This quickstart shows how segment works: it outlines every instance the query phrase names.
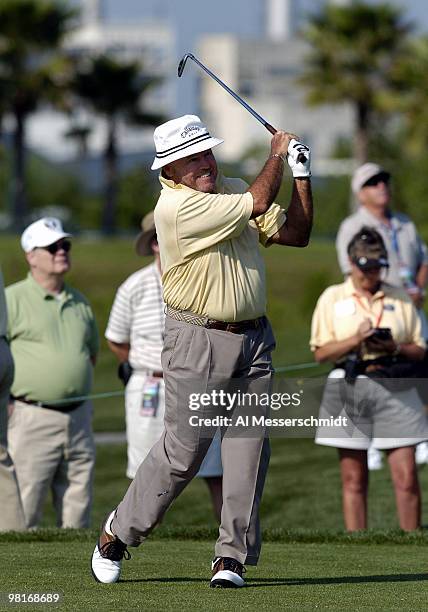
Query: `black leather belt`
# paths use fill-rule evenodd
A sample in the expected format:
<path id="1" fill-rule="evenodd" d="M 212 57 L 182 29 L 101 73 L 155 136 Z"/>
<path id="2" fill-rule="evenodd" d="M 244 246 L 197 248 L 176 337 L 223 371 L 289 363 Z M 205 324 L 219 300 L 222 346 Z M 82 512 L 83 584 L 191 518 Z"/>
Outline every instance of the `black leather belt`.
<path id="1" fill-rule="evenodd" d="M 166 309 L 166 314 L 173 319 L 210 329 L 214 329 L 237 334 L 241 334 L 250 329 L 256 329 L 261 326 L 264 317 L 255 318 L 255 319 L 233 322 L 220 321 L 201 316 L 188 311 L 180 310 L 167 306 Z"/>
<path id="2" fill-rule="evenodd" d="M 205 325 L 206 328 L 211 329 L 215 329 L 225 331 L 232 333 L 239 334 L 243 333 L 248 330 L 252 329 L 256 329 L 260 326 L 261 322 L 261 318 L 256 319 L 240 321 L 241 322 L 228 322 L 212 320 L 210 319 Z"/>
<path id="3" fill-rule="evenodd" d="M 18 397 L 12 396 L 12 399 L 32 406 L 46 408 L 44 409 L 49 409 L 66 413 L 70 412 L 74 410 L 83 405 L 83 401 L 79 402 L 75 402 L 65 403 L 61 405 L 55 405 L 44 403 L 39 401 L 26 399 L 25 397 Z"/>

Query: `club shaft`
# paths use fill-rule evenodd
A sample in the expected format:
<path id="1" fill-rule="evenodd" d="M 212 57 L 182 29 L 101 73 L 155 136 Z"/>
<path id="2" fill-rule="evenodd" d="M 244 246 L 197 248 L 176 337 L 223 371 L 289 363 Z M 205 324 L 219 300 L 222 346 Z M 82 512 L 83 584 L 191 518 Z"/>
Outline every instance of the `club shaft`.
<path id="1" fill-rule="evenodd" d="M 180 63 L 178 71 L 178 75 L 181 76 L 185 66 L 186 61 L 190 58 L 236 100 L 240 104 L 255 118 L 273 135 L 278 131 L 270 124 L 250 106 L 237 94 L 220 79 L 191 53 L 187 53 L 183 58 Z M 306 162 L 306 158 L 304 154 L 300 153 L 297 158 L 299 162 L 304 163 Z"/>
<path id="2" fill-rule="evenodd" d="M 189 57 L 203 69 L 210 76 L 233 97 L 238 102 L 249 112 L 263 125 L 273 134 L 274 134 L 278 131 L 272 126 L 260 115 L 250 106 L 237 94 L 222 81 L 211 71 L 194 56 L 189 53 Z"/>

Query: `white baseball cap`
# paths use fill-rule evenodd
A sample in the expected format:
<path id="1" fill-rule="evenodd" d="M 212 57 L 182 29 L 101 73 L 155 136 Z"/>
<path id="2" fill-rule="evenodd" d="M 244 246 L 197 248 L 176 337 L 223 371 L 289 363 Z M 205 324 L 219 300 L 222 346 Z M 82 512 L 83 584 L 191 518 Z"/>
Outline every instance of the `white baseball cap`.
<path id="1" fill-rule="evenodd" d="M 48 246 L 63 238 L 71 237 L 71 234 L 64 232 L 61 221 L 59 219 L 52 217 L 44 217 L 34 222 L 25 229 L 21 237 L 21 246 L 25 252 L 30 252 L 35 248 Z"/>
<path id="2" fill-rule="evenodd" d="M 156 128 L 154 132 L 154 139 L 156 154 L 154 161 L 151 167 L 152 170 L 157 170 L 172 162 L 190 155 L 210 149 L 222 143 L 223 139 L 218 139 L 211 136 L 207 128 L 196 115 L 186 115 L 169 121 Z"/>
<path id="3" fill-rule="evenodd" d="M 352 190 L 354 194 L 358 194 L 362 187 L 364 187 L 365 183 L 375 176 L 382 174 L 389 176 L 391 174 L 378 164 L 369 162 L 362 165 L 356 169 L 353 175 L 351 183 Z"/>

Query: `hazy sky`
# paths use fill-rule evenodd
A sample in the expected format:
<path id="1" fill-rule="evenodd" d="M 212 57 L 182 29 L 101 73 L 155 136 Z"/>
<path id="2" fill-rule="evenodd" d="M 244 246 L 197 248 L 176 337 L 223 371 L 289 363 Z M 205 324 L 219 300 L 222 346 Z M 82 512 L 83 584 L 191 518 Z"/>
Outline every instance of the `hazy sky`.
<path id="1" fill-rule="evenodd" d="M 215 0 L 215 2 L 200 0 L 104 0 L 105 14 L 107 19 L 126 21 L 150 15 L 160 18 L 166 18 L 176 22 L 179 28 L 188 26 L 192 31 L 232 31 L 245 34 L 255 34 L 260 32 L 263 25 L 263 19 L 265 0 Z M 428 0 L 390 0 L 390 3 L 402 7 L 420 29 L 428 31 Z M 302 12 L 315 10 L 326 0 L 293 0 Z M 379 4 L 381 0 L 366 0 L 371 3 Z"/>
<path id="2" fill-rule="evenodd" d="M 176 30 L 176 49 L 177 61 L 186 52 L 196 52 L 198 37 L 204 33 L 232 32 L 244 37 L 262 36 L 264 29 L 265 0 L 122 0 L 103 0 L 104 19 L 109 22 L 134 22 L 148 17 L 164 19 Z M 419 30 L 428 31 L 428 0 L 390 0 L 392 4 L 403 7 L 409 20 L 416 24 Z M 186 88 L 178 87 L 178 112 L 197 111 L 194 107 L 196 79 L 188 78 Z M 305 13 L 316 11 L 325 0 L 292 0 L 297 4 L 301 19 Z M 380 0 L 367 0 L 378 4 Z"/>

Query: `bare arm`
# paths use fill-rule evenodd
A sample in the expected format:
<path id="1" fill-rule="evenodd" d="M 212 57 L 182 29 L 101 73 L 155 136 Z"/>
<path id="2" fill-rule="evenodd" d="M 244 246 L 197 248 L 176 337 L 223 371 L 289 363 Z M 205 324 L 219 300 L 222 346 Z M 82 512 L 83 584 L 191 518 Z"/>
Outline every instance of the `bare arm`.
<path id="1" fill-rule="evenodd" d="M 118 343 L 107 340 L 109 348 L 114 354 L 120 363 L 128 361 L 130 347 L 130 343 Z"/>
<path id="2" fill-rule="evenodd" d="M 427 285 L 428 281 L 428 264 L 422 264 L 419 269 L 416 276 L 416 283 L 420 289 L 424 289 Z"/>
<path id="3" fill-rule="evenodd" d="M 408 292 L 413 301 L 416 308 L 422 308 L 425 300 L 425 289 L 427 285 L 428 281 L 428 264 L 422 264 L 419 269 L 416 275 L 416 284 L 420 291 L 417 293 Z"/>
<path id="4" fill-rule="evenodd" d="M 356 333 L 346 339 L 338 341 L 334 340 L 327 343 L 321 347 L 317 347 L 314 353 L 315 360 L 320 363 L 331 361 L 334 362 L 351 352 L 359 350 L 361 343 L 373 334 L 373 329 L 369 319 L 365 319 L 360 325 Z"/>
<path id="5" fill-rule="evenodd" d="M 404 344 L 401 344 L 399 348 L 399 354 L 403 356 L 412 361 L 420 361 L 424 358 L 425 354 L 425 350 L 419 346 L 413 343 L 408 343 Z"/>
<path id="6" fill-rule="evenodd" d="M 278 232 L 271 237 L 269 242 L 276 244 L 299 247 L 304 247 L 308 244 L 313 222 L 313 203 L 311 185 L 310 179 L 302 179 L 296 178 L 294 181 L 290 205 L 287 212 L 287 218 L 285 222 Z"/>
<path id="7" fill-rule="evenodd" d="M 282 131 L 278 131 L 272 138 L 271 145 L 271 153 L 262 170 L 248 190 L 253 195 L 253 211 L 251 218 L 259 216 L 265 213 L 274 201 L 280 188 L 282 180 L 284 168 L 284 161 L 286 157 L 290 140 L 296 136 Z"/>

